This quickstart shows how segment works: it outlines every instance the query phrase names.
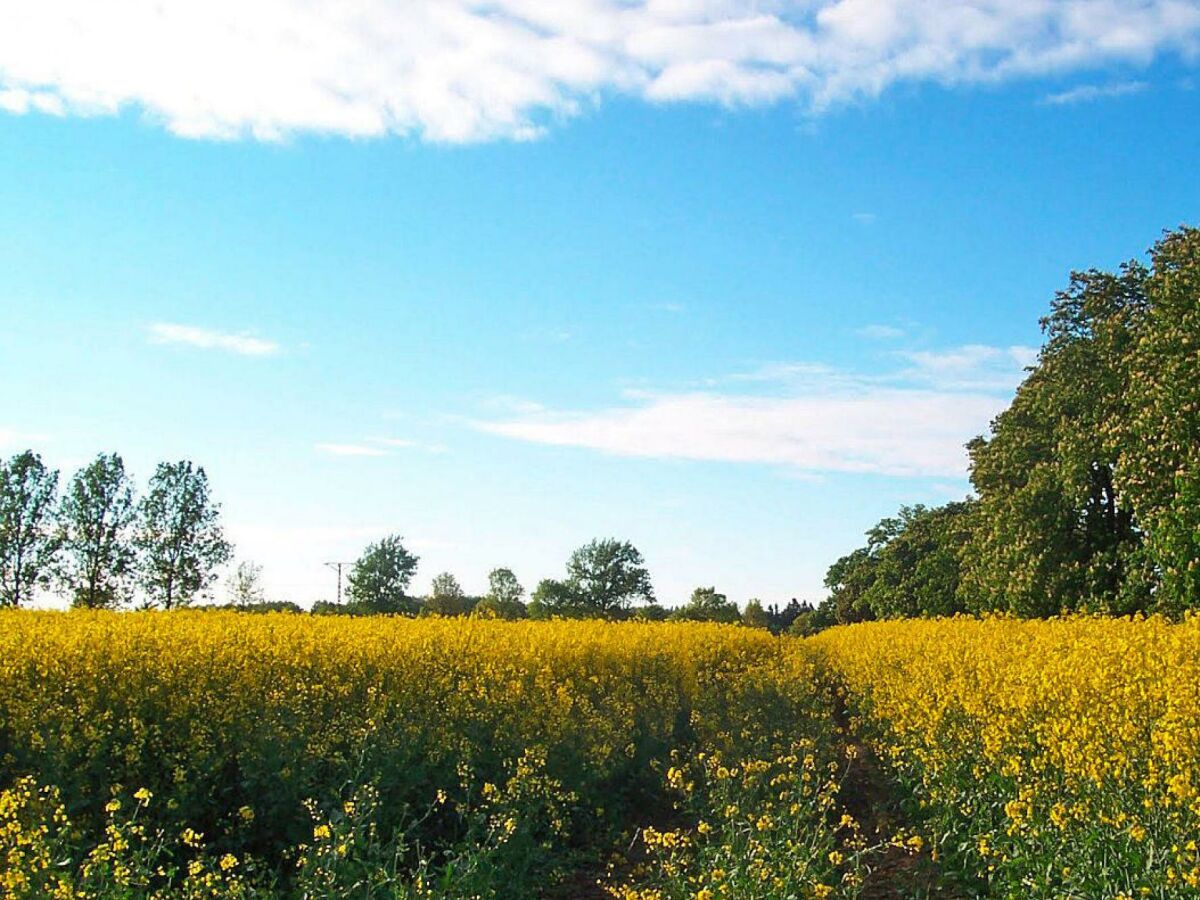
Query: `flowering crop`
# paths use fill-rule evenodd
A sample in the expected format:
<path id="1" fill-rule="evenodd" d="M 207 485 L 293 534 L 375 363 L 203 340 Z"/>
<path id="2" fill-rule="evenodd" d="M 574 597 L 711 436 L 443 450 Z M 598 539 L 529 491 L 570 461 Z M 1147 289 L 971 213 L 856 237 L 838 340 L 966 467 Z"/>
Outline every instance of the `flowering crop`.
<path id="1" fill-rule="evenodd" d="M 863 715 L 863 728 L 918 801 L 948 866 L 959 866 L 995 896 L 1168 897 L 1200 894 L 1200 620 L 1077 618 L 1022 622 L 1006 618 L 897 621 L 836 628 L 809 641 L 841 679 L 851 705 Z"/>
<path id="2" fill-rule="evenodd" d="M 418 896 L 452 867 L 459 892 L 471 875 L 480 884 L 541 884 L 580 853 L 600 853 L 658 795 L 671 753 L 722 752 L 734 757 L 774 746 L 825 721 L 814 687 L 785 658 L 784 643 L 762 631 L 717 625 L 580 622 L 537 622 L 246 615 L 212 611 L 128 613 L 0 612 L 0 786 L 24 785 L 8 797 L 12 832 L 99 847 L 126 810 L 139 810 L 135 846 L 161 843 L 204 877 L 246 873 L 255 859 L 288 884 L 328 897 L 336 884 L 376 884 L 390 896 Z M 71 827 L 49 828 L 31 818 L 35 796 Z M 146 883 L 167 878 L 165 891 L 180 885 L 147 866 Z M 33 786 L 47 786 L 61 802 L 49 803 Z"/>

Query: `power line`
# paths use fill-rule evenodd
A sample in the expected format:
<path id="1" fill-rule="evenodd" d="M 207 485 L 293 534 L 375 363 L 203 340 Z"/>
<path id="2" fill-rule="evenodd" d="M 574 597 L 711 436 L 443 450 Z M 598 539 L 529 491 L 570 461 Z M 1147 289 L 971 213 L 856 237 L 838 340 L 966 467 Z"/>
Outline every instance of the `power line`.
<path id="1" fill-rule="evenodd" d="M 340 607 L 342 603 L 342 565 L 350 565 L 350 563 L 324 563 L 331 569 L 337 569 L 337 603 Z"/>

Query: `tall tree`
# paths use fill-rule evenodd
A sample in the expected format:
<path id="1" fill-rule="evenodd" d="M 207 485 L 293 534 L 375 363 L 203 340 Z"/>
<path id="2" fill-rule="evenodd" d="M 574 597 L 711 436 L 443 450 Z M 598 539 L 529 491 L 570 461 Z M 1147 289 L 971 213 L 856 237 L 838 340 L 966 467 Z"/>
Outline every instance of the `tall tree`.
<path id="1" fill-rule="evenodd" d="M 492 569 L 488 576 L 489 586 L 488 592 L 475 607 L 472 614 L 482 617 L 508 619 L 524 618 L 527 614 L 526 608 L 521 599 L 525 592 L 512 570 L 504 567 Z"/>
<path id="2" fill-rule="evenodd" d="M 203 468 L 184 460 L 176 463 L 160 463 L 150 481 L 147 493 L 139 505 L 139 525 L 134 543 L 142 557 L 141 578 L 149 600 L 168 609 L 190 603 L 197 593 L 208 588 L 216 578 L 216 569 L 228 561 L 233 549 L 225 539 L 219 521 L 219 505 L 211 501 L 207 477 Z"/>
<path id="3" fill-rule="evenodd" d="M 0 606 L 15 607 L 30 600 L 38 589 L 47 587 L 51 579 L 59 544 L 55 520 L 55 503 L 59 472 L 46 468 L 39 455 L 27 450 L 0 464 Z"/>
<path id="4" fill-rule="evenodd" d="M 237 606 L 255 606 L 266 602 L 265 592 L 262 582 L 262 566 L 249 560 L 242 560 L 227 579 L 228 598 L 230 604 Z"/>
<path id="5" fill-rule="evenodd" d="M 431 613 L 444 616 L 458 616 L 463 615 L 467 612 L 468 602 L 464 591 L 454 575 L 448 572 L 444 572 L 434 577 L 431 584 L 431 591 L 426 601 L 426 609 Z"/>
<path id="6" fill-rule="evenodd" d="M 974 535 L 964 554 L 963 597 L 973 608 L 1009 610 L 1021 615 L 1050 615 L 1065 609 L 1094 608 L 1125 612 L 1147 607 L 1152 588 L 1140 575 L 1141 534 L 1128 499 L 1122 493 L 1114 470 L 1120 455 L 1121 423 L 1128 417 L 1128 356 L 1146 308 L 1146 269 L 1138 263 L 1128 263 L 1118 275 L 1095 271 L 1074 274 L 1067 290 L 1059 293 L 1042 325 L 1047 338 L 1034 368 L 1018 389 L 1012 405 L 993 421 L 990 435 L 969 444 L 972 480 L 979 498 Z"/>
<path id="7" fill-rule="evenodd" d="M 1129 355 L 1129 373 L 1125 398 L 1130 412 L 1120 433 L 1121 455 L 1116 471 L 1146 533 L 1147 568 L 1162 580 L 1162 589 L 1155 592 L 1156 608 L 1171 612 L 1200 607 L 1200 228 L 1184 228 L 1166 235 L 1151 251 L 1151 270 L 1145 284 L 1149 307 Z"/>
<path id="8" fill-rule="evenodd" d="M 106 608 L 118 606 L 128 598 L 136 566 L 137 554 L 132 542 L 136 515 L 133 486 L 126 472 L 122 458 L 116 453 L 102 454 L 72 477 L 60 504 L 59 515 L 61 540 L 68 559 L 63 575 L 63 584 L 71 594 L 74 605 L 87 608 Z"/>
<path id="9" fill-rule="evenodd" d="M 567 582 L 582 608 L 596 615 L 613 616 L 626 611 L 634 601 L 649 603 L 655 601 L 649 574 L 640 553 L 630 542 L 611 539 L 596 539 L 576 550 L 569 559 L 567 566 Z"/>
<path id="10" fill-rule="evenodd" d="M 401 536 L 393 535 L 369 545 L 354 565 L 348 577 L 349 595 L 353 603 L 370 612 L 383 613 L 414 612 L 415 604 L 407 595 L 407 588 L 416 571 L 419 558 L 405 549 Z"/>

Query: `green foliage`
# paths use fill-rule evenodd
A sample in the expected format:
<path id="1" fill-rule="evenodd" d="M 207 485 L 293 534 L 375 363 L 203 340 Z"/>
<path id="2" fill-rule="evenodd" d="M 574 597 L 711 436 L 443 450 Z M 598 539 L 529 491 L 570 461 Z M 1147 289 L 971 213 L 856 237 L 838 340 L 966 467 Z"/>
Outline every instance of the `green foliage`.
<path id="1" fill-rule="evenodd" d="M 1144 284 L 1148 305 L 1127 358 L 1126 399 L 1128 413 L 1115 435 L 1121 449 L 1117 473 L 1146 533 L 1146 567 L 1163 582 L 1155 596 L 1156 606 L 1168 612 L 1200 607 L 1200 229 L 1184 228 L 1165 237 L 1152 249 L 1152 269 Z"/>
<path id="2" fill-rule="evenodd" d="M 369 545 L 354 565 L 348 577 L 350 605 L 357 605 L 365 613 L 412 613 L 416 611 L 415 601 L 408 596 L 406 592 L 420 559 L 404 547 L 401 536 L 392 535 Z"/>
<path id="3" fill-rule="evenodd" d="M 60 541 L 55 526 L 55 501 L 59 472 L 46 468 L 39 456 L 31 451 L 25 451 L 0 464 L 0 607 L 17 606 L 33 598 L 34 591 L 49 586 Z"/>
<path id="4" fill-rule="evenodd" d="M 715 587 L 697 587 L 693 592 L 688 603 L 681 606 L 672 612 L 671 618 L 677 620 L 706 621 L 712 622 L 735 623 L 741 621 L 741 616 L 735 603 L 727 599 L 726 595 L 717 592 Z"/>
<path id="5" fill-rule="evenodd" d="M 570 583 L 553 579 L 542 579 L 535 588 L 527 611 L 530 618 L 543 619 L 555 616 L 566 617 L 585 617 L 587 612 L 580 597 Z"/>
<path id="6" fill-rule="evenodd" d="M 433 614 L 448 616 L 456 616 L 465 615 L 469 610 L 468 598 L 455 577 L 449 571 L 433 577 L 431 591 L 425 602 L 425 610 Z"/>
<path id="7" fill-rule="evenodd" d="M 969 538 L 972 503 L 958 502 L 932 509 L 921 506 L 902 507 L 897 517 L 885 518 L 867 532 L 868 543 L 835 562 L 828 571 L 825 582 L 830 591 L 827 612 L 830 618 L 843 623 L 890 617 L 950 615 L 963 610 L 957 598 L 959 583 L 959 557 Z M 811 628 L 814 624 L 809 616 L 801 628 Z"/>
<path id="8" fill-rule="evenodd" d="M 266 603 L 265 592 L 262 583 L 262 567 L 250 560 L 240 562 L 228 579 L 228 602 L 232 605 L 239 607 L 247 607 L 260 605 Z"/>
<path id="9" fill-rule="evenodd" d="M 132 483 L 126 474 L 122 458 L 117 453 L 101 454 L 73 477 L 59 506 L 60 535 L 67 559 L 62 578 L 64 587 L 71 593 L 74 605 L 89 608 L 106 608 L 121 605 L 129 596 L 138 556 L 132 542 L 136 513 Z"/>
<path id="10" fill-rule="evenodd" d="M 619 541 L 611 538 L 594 540 L 575 551 L 567 563 L 567 584 L 578 605 L 591 614 L 612 618 L 626 610 L 635 602 L 651 603 L 655 600 L 649 574 L 640 553 L 629 541 Z"/>
<path id="11" fill-rule="evenodd" d="M 196 594 L 208 588 L 216 578 L 215 570 L 230 559 L 232 547 L 225 539 L 219 523 L 219 506 L 210 499 L 207 476 L 203 468 L 185 460 L 175 463 L 160 463 L 149 482 L 147 495 L 139 505 L 139 527 L 134 542 L 142 557 L 141 579 L 149 600 L 167 609 L 189 604 Z"/>
<path id="12" fill-rule="evenodd" d="M 1200 230 L 1185 228 L 1166 235 L 1151 251 L 1149 267 L 1132 260 L 1114 274 L 1094 270 L 1074 274 L 1042 322 L 1046 342 L 1009 408 L 996 417 L 988 434 L 968 444 L 976 500 L 930 512 L 913 507 L 873 528 L 867 545 L 838 560 L 829 570 L 827 612 L 842 623 L 889 616 L 1001 610 L 1024 616 L 1050 616 L 1064 611 L 1159 612 L 1175 615 L 1200 605 Z"/>
<path id="13" fill-rule="evenodd" d="M 750 599 L 746 604 L 741 616 L 741 620 L 743 624 L 749 627 L 762 628 L 766 629 L 770 628 L 770 619 L 761 602 L 757 599 Z"/>
<path id="14" fill-rule="evenodd" d="M 1129 262 L 1118 276 L 1096 271 L 1074 274 L 1069 288 L 1058 295 L 1042 325 L 1047 337 L 1037 364 L 1019 389 L 1011 407 L 995 419 L 989 437 L 971 443 L 972 480 L 980 499 L 974 538 L 965 556 L 963 597 L 975 609 L 1002 609 L 1023 615 L 1051 615 L 1061 610 L 1094 607 L 1126 613 L 1147 607 L 1150 597 L 1146 584 L 1129 576 L 1136 568 L 1142 539 L 1132 509 L 1114 475 L 1121 448 L 1121 423 L 1129 416 L 1126 395 L 1128 354 L 1147 305 L 1145 268 Z"/>
<path id="15" fill-rule="evenodd" d="M 567 563 L 567 578 L 563 580 L 545 579 L 538 584 L 531 596 L 527 614 L 532 618 L 626 618 L 635 600 L 649 605 L 655 602 L 649 575 L 640 552 L 630 543 L 609 539 L 596 539 L 574 551 Z"/>
<path id="16" fill-rule="evenodd" d="M 636 621 L 658 622 L 667 621 L 670 617 L 671 611 L 656 602 L 637 607 L 633 612 L 631 618 Z"/>
<path id="17" fill-rule="evenodd" d="M 526 605 L 521 601 L 524 591 L 512 570 L 505 568 L 496 568 L 489 573 L 489 591 L 473 608 L 472 615 L 485 618 L 495 618 L 511 620 L 525 618 L 527 614 Z"/>

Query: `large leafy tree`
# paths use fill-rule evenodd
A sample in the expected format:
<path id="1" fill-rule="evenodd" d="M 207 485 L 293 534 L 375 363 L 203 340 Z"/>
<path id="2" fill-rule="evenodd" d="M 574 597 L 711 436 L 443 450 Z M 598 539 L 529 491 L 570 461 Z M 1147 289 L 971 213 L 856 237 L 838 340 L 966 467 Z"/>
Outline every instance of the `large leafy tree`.
<path id="1" fill-rule="evenodd" d="M 741 621 L 741 617 L 736 604 L 728 600 L 726 595 L 718 592 L 714 586 L 695 588 L 688 602 L 672 612 L 672 618 L 680 620 L 706 621 L 731 623 Z"/>
<path id="2" fill-rule="evenodd" d="M 412 613 L 417 605 L 407 594 L 407 589 L 416 571 L 419 558 L 404 547 L 402 536 L 391 535 L 369 545 L 354 565 L 348 577 L 349 595 L 353 603 L 368 612 L 383 613 Z"/>
<path id="3" fill-rule="evenodd" d="M 55 522 L 55 504 L 59 472 L 47 468 L 39 456 L 31 451 L 23 451 L 5 462 L 0 462 L 0 606 L 17 606 L 32 599 L 35 592 L 48 586 L 52 578 L 59 540 Z"/>
<path id="4" fill-rule="evenodd" d="M 970 535 L 972 503 L 966 500 L 931 509 L 919 505 L 902 508 L 896 519 L 888 520 L 890 537 L 879 549 L 873 583 L 866 592 L 864 599 L 876 618 L 952 615 L 964 611 L 959 595 L 961 553 Z"/>
<path id="5" fill-rule="evenodd" d="M 207 476 L 203 468 L 185 460 L 174 463 L 160 463 L 150 481 L 147 493 L 139 505 L 139 524 L 134 543 L 141 555 L 141 579 L 149 601 L 168 609 L 190 603 L 196 594 L 208 588 L 216 578 L 216 570 L 230 559 L 233 547 L 225 540 L 219 519 L 219 505 L 211 500 Z"/>
<path id="6" fill-rule="evenodd" d="M 489 588 L 487 593 L 474 608 L 473 615 L 490 618 L 511 619 L 524 618 L 527 614 L 525 605 L 521 599 L 525 592 L 519 581 L 511 569 L 501 567 L 492 570 L 488 575 Z"/>
<path id="7" fill-rule="evenodd" d="M 62 542 L 67 558 L 63 573 L 63 585 L 71 594 L 74 605 L 89 608 L 116 607 L 128 598 L 136 565 L 137 554 L 133 544 L 133 534 L 136 517 L 133 486 L 126 472 L 122 458 L 117 453 L 101 454 L 73 477 L 64 494 L 59 509 Z"/>
<path id="8" fill-rule="evenodd" d="M 964 554 L 962 597 L 972 609 L 1006 609 L 1021 615 L 1051 615 L 1065 608 L 1094 608 L 1125 612 L 1146 607 L 1150 601 L 1150 586 L 1142 575 L 1141 536 L 1129 501 L 1120 490 L 1115 471 L 1121 451 L 1122 422 L 1127 418 L 1128 357 L 1146 304 L 1146 269 L 1131 262 L 1116 275 L 1095 271 L 1073 274 L 1069 288 L 1057 295 L 1050 314 L 1041 322 L 1047 337 L 1036 365 L 1018 389 L 1012 405 L 993 421 L 990 435 L 970 443 L 971 478 L 979 497 L 973 537 Z"/>
<path id="9" fill-rule="evenodd" d="M 531 595 L 528 611 L 529 617 L 539 619 L 554 616 L 577 617 L 586 617 L 591 613 L 583 603 L 574 585 L 567 581 L 552 579 L 543 579 L 537 585 Z"/>
<path id="10" fill-rule="evenodd" d="M 641 554 L 631 543 L 610 538 L 594 540 L 573 552 L 567 564 L 567 583 L 579 606 L 591 614 L 608 617 L 617 615 L 627 610 L 634 602 L 653 603 L 654 597 L 650 577 Z"/>
<path id="11" fill-rule="evenodd" d="M 932 509 L 920 505 L 902 507 L 897 516 L 885 518 L 867 532 L 867 544 L 836 561 L 829 569 L 825 582 L 831 593 L 823 607 L 840 623 L 879 618 L 949 615 L 963 610 L 958 595 L 960 575 L 960 555 L 970 532 L 971 502 L 956 502 Z"/>
<path id="12" fill-rule="evenodd" d="M 1143 282 L 1148 301 L 1145 316 L 1129 355 L 1125 395 L 1128 412 L 1123 427 L 1116 432 L 1121 451 L 1116 473 L 1146 533 L 1146 564 L 1153 577 L 1161 578 L 1161 589 L 1156 592 L 1156 606 L 1170 612 L 1200 606 L 1200 229 L 1184 228 L 1165 236 L 1151 252 L 1151 271 Z"/>
<path id="13" fill-rule="evenodd" d="M 426 609 L 431 613 L 446 616 L 457 616 L 464 615 L 468 610 L 468 598 L 455 576 L 447 571 L 432 578 L 431 591 L 426 601 Z"/>

